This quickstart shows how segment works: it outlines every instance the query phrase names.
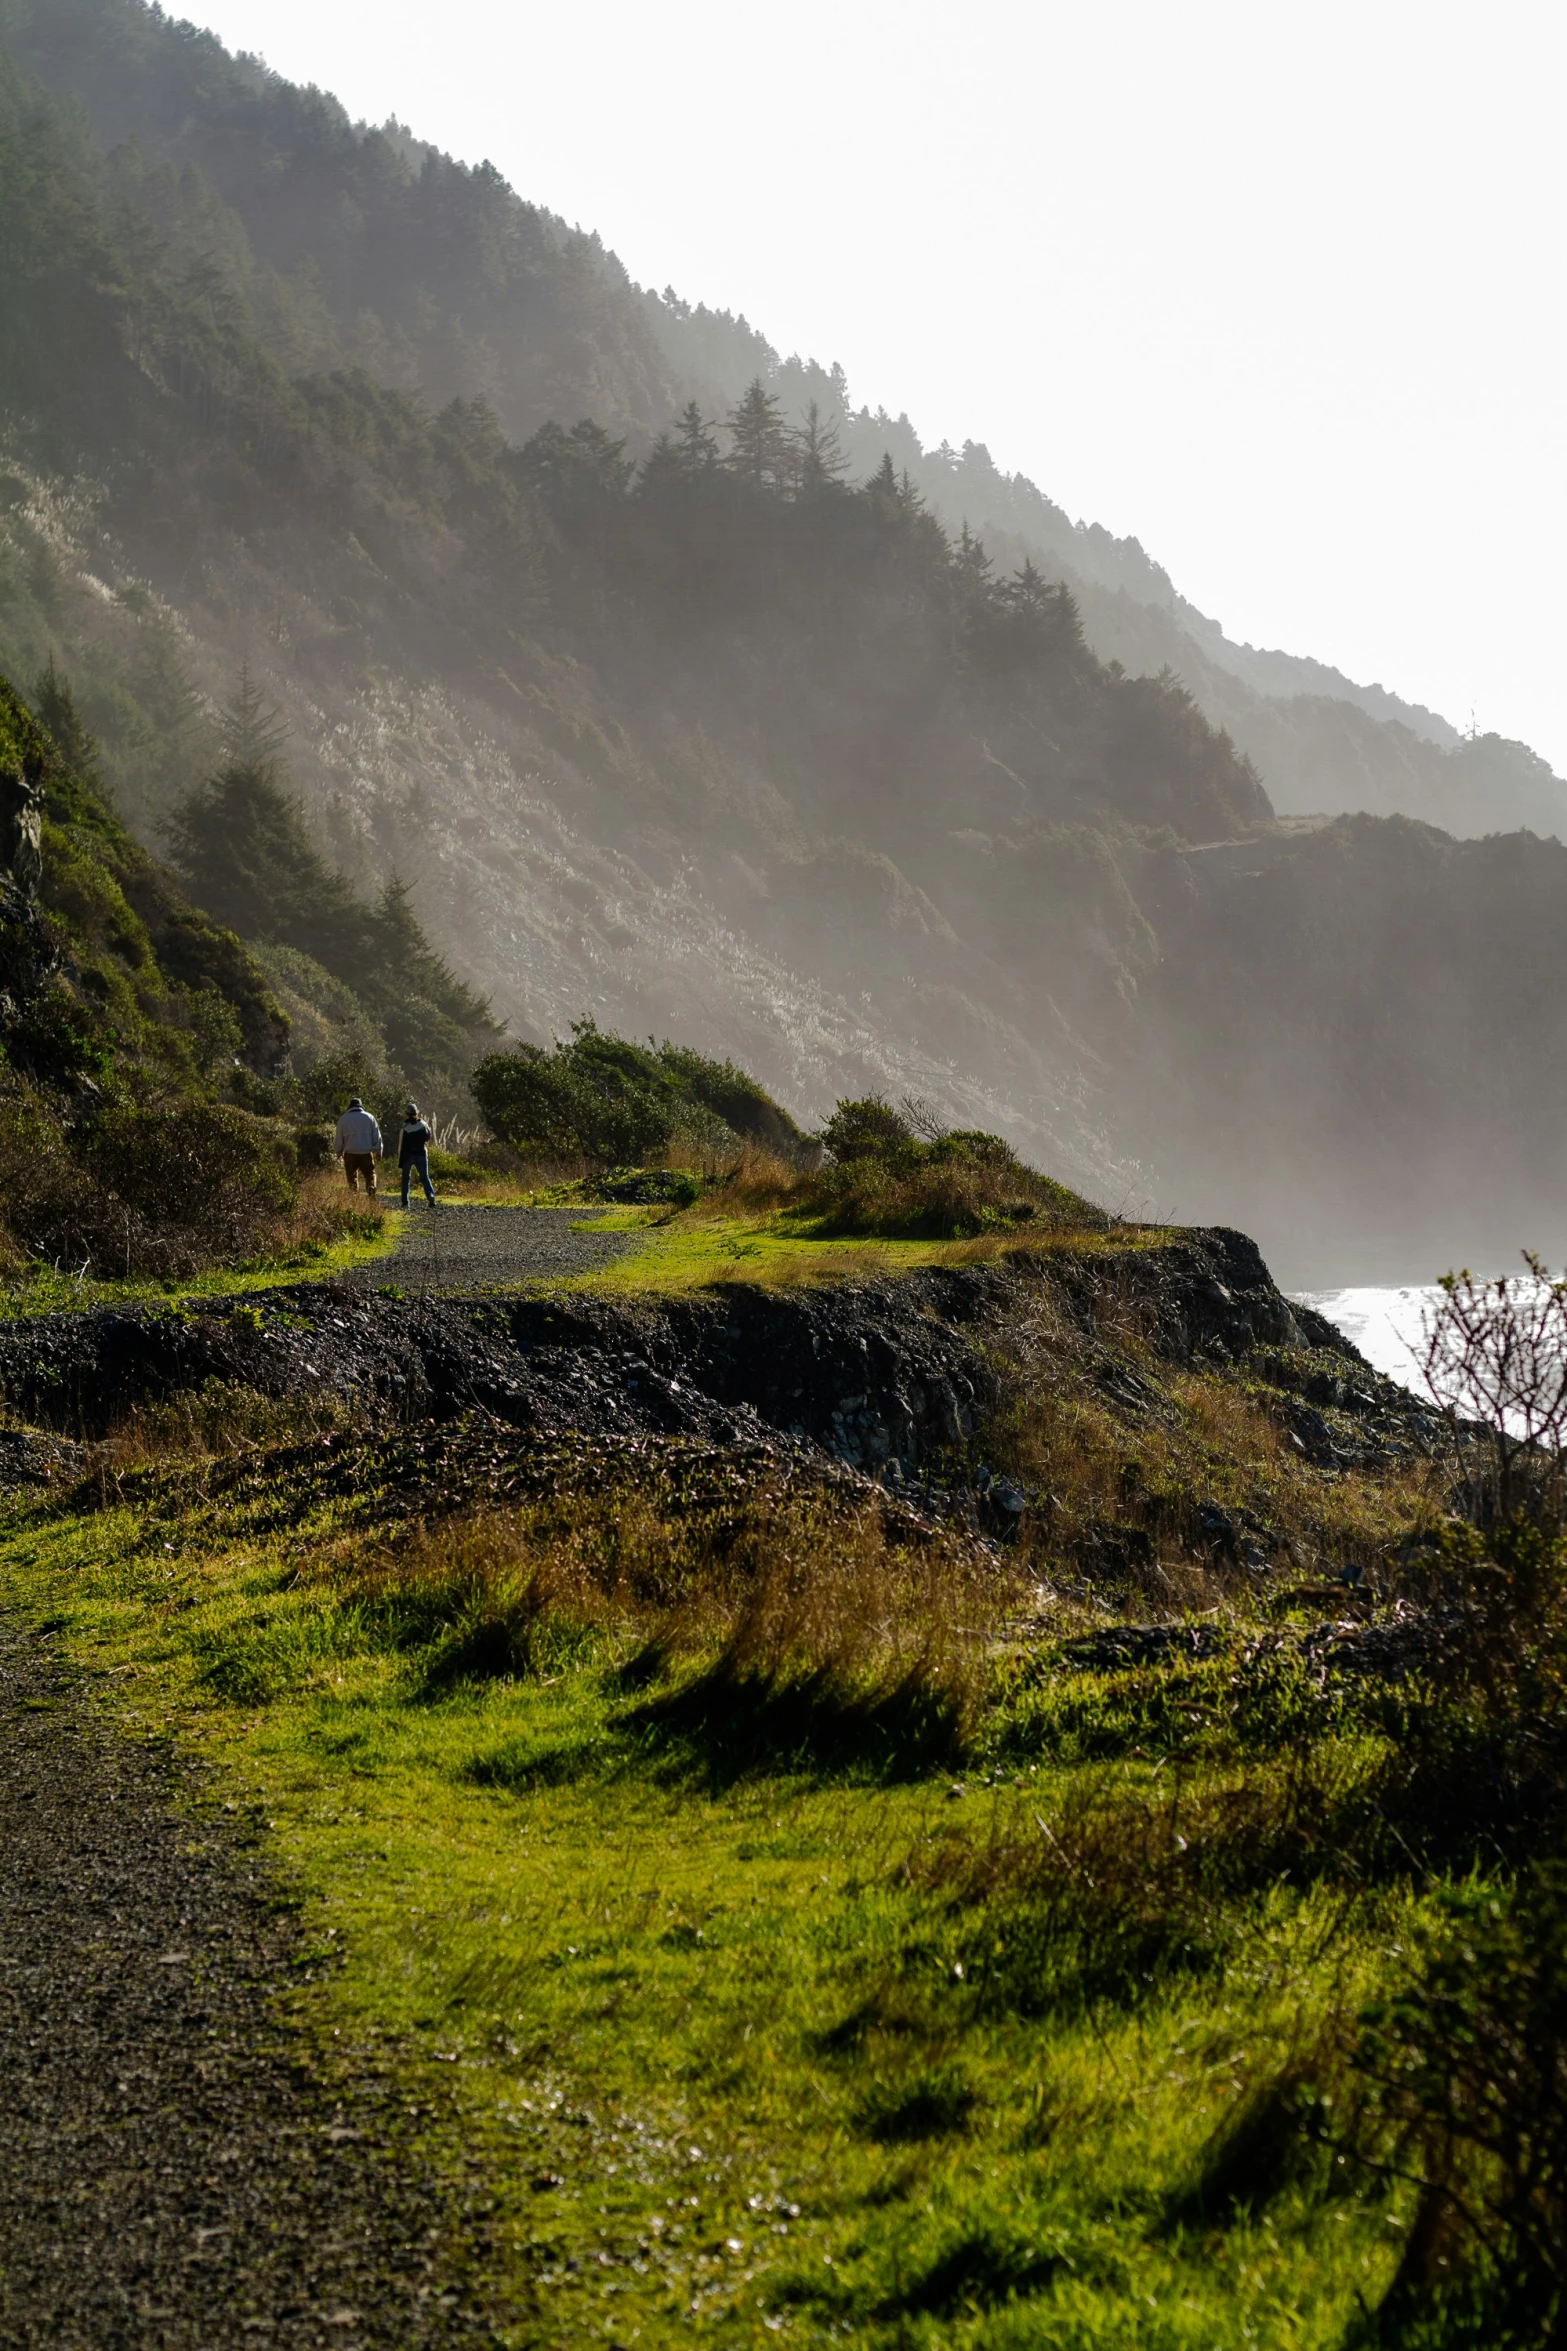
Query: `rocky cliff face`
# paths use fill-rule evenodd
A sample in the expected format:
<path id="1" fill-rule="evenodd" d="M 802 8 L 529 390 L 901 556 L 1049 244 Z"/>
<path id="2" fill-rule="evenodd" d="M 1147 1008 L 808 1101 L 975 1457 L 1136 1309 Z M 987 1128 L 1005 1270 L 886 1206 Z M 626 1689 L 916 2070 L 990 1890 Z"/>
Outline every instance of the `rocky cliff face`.
<path id="1" fill-rule="evenodd" d="M 982 1463 L 1010 1349 L 1047 1314 L 1064 1371 L 1136 1416 L 1149 1401 L 1139 1362 L 1220 1370 L 1245 1365 L 1276 1390 L 1280 1410 L 1328 1460 L 1416 1441 L 1430 1425 L 1425 1410 L 1375 1374 L 1332 1326 L 1280 1294 L 1254 1244 L 1241 1234 L 1213 1229 L 1155 1244 L 783 1291 L 729 1283 L 701 1293 L 640 1301 L 584 1291 L 466 1300 L 398 1296 L 357 1281 L 279 1289 L 241 1299 L 41 1317 L 0 1328 L 0 1396 L 27 1420 L 72 1437 L 99 1437 L 133 1411 L 219 1380 L 277 1397 L 332 1394 L 377 1425 L 468 1419 L 551 1437 L 673 1436 L 721 1446 L 774 1444 L 900 1483 L 935 1469 L 966 1484 Z M 1335 1436 L 1321 1406 L 1346 1416 Z"/>

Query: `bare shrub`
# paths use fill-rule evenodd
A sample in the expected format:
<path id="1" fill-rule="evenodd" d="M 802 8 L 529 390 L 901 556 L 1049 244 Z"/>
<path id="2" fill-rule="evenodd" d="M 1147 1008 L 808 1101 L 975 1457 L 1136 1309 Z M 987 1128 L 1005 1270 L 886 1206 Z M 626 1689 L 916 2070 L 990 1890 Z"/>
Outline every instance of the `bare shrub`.
<path id="1" fill-rule="evenodd" d="M 1562 1447 L 1567 1438 L 1567 1275 L 1554 1279 L 1536 1254 L 1524 1252 L 1527 1275 L 1478 1280 L 1467 1271 L 1443 1277 L 1440 1298 L 1424 1319 L 1419 1362 L 1422 1379 L 1448 1421 L 1459 1478 L 1470 1491 L 1476 1515 L 1508 1518 L 1527 1503 L 1536 1519 L 1544 1509 L 1554 1527 L 1562 1522 Z"/>

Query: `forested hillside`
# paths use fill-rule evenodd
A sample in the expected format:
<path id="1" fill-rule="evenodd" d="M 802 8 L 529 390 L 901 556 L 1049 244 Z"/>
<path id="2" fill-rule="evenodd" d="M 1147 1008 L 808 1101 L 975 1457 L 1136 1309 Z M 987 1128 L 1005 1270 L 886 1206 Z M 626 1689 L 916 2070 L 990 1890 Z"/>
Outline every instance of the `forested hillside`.
<path id="1" fill-rule="evenodd" d="M 809 1119 L 842 1094 L 920 1095 L 1110 1201 L 1230 1215 L 1258 1230 L 1287 1269 L 1327 1269 L 1356 1235 L 1402 1227 L 1421 1262 L 1558 1230 L 1556 1116 L 1528 1070 L 1555 1049 L 1561 997 L 1534 926 L 1567 915 L 1562 856 L 1521 841 L 1453 845 L 1404 822 L 1279 831 L 1267 773 L 1203 712 L 1221 692 L 1288 743 L 1334 735 L 1376 785 L 1394 743 L 1412 778 L 1489 772 L 1486 746 L 1441 744 L 1340 698 L 1272 699 L 1215 661 L 1197 699 L 1174 672 L 1180 607 L 1107 587 L 1112 553 L 1052 578 L 1017 533 L 948 527 L 898 435 L 819 403 L 801 415 L 765 373 L 726 399 L 686 398 L 661 328 L 598 247 L 399 135 L 358 135 L 328 100 L 281 85 L 131 0 L 10 0 L 13 51 L 0 78 L 0 664 L 31 677 L 54 655 L 71 677 L 122 808 L 143 839 L 173 848 L 206 901 L 257 939 L 280 1002 L 343 1027 L 347 987 L 395 1064 L 457 1109 L 488 1018 L 546 1043 L 583 1017 L 732 1056 Z M 216 718 L 243 666 L 286 730 L 287 779 L 228 802 L 204 787 L 223 751 Z M 1517 1173 L 1505 1203 L 1436 1150 L 1483 1065 L 1489 1152 Z M 265 903 L 267 837 L 320 916 L 307 947 Z M 215 839 L 251 841 L 256 891 L 230 902 L 202 861 Z M 1125 628 L 1125 656 L 1103 658 L 1107 611 Z M 85 113 L 50 96 L 32 73 L 78 91 Z M 1531 1020 L 1494 1051 L 1521 992 Z M 406 946 L 409 919 L 430 935 L 428 966 Z M 1288 920 L 1252 919 L 1275 891 Z"/>
<path id="2" fill-rule="evenodd" d="M 812 403 L 838 428 L 850 469 L 862 479 L 888 454 L 954 536 L 967 523 L 1011 569 L 1027 560 L 1073 590 L 1093 650 L 1140 672 L 1171 666 L 1208 716 L 1258 762 L 1281 811 L 1406 813 L 1469 835 L 1520 827 L 1567 834 L 1567 787 L 1526 747 L 1491 734 L 1468 741 L 1445 719 L 1310 659 L 1238 645 L 1186 600 L 1137 540 L 1078 523 L 1024 476 L 1001 473 L 982 444 L 925 449 L 908 418 L 855 407 L 841 369 L 781 356 L 746 320 L 632 286 L 612 251 L 512 192 L 491 168 L 463 169 L 395 124 L 367 132 L 318 90 L 300 91 L 136 0 L 8 0 L 10 36 L 24 69 L 79 101 L 113 164 L 113 191 L 154 225 L 185 270 L 210 283 L 288 374 L 359 364 L 379 382 L 421 392 L 434 404 L 482 397 L 514 441 L 551 419 L 590 415 L 641 455 L 686 396 L 723 415 L 758 378 L 777 394 L 788 421 L 801 426 Z"/>

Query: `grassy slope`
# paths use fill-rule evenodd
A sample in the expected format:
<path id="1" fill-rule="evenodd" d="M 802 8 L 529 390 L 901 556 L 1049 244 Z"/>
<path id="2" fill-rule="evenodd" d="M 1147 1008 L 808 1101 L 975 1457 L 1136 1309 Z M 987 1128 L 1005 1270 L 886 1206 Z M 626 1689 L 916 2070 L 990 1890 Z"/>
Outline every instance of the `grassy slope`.
<path id="1" fill-rule="evenodd" d="M 452 1673 L 445 1641 L 473 1594 L 458 1575 L 420 1621 L 387 1602 L 424 1555 L 397 1496 L 320 1449 L 277 1453 L 247 1485 L 165 1461 L 70 1507 L 6 1503 L 0 1566 L 9 1594 L 102 1673 L 131 1733 L 177 1736 L 263 1809 L 279 1862 L 301 1885 L 314 1950 L 339 1960 L 298 1995 L 311 2031 L 382 2034 L 410 2084 L 452 2082 L 499 2195 L 507 2341 L 684 2340 L 695 2309 L 723 2340 L 1173 2346 L 1335 2344 L 1387 2277 L 1401 2233 L 1398 2197 L 1328 2196 L 1309 2178 L 1260 2210 L 1191 2201 L 1216 2133 L 1327 2010 L 1351 2011 L 1399 1936 L 1408 1896 L 1299 1879 L 1205 1896 L 1185 1944 L 1147 1940 L 1114 1909 L 1079 1951 L 1066 1912 L 1047 1933 L 1005 1858 L 1098 1805 L 1118 1808 L 1135 1913 L 1142 1841 L 1172 1787 L 1196 1814 L 1215 1792 L 1281 1803 L 1303 1754 L 1348 1783 L 1376 1766 L 1381 1734 L 1284 1685 L 1239 1729 L 1230 1662 L 1129 1676 L 1043 1671 L 1053 1624 L 1005 1627 L 970 1660 L 966 1706 L 919 1738 L 864 1684 L 824 1713 L 810 1675 L 723 1683 L 724 1622 L 686 1592 L 674 1648 L 646 1650 L 648 1610 L 618 1605 L 550 1616 L 525 1671 Z M 1279 1458 L 1232 1378 L 1195 1373 L 1170 1386 L 1172 1419 L 1152 1434 L 1095 1425 L 1075 1473 L 1090 1481 L 1142 1443 L 1226 1498 L 1264 1489 L 1338 1548 L 1385 1550 L 1420 1511 L 1415 1487 L 1327 1477 Z M 779 1544 L 824 1588 L 855 1573 L 852 1536 L 817 1523 Z M 980 1608 L 955 1557 L 941 1599 L 949 1618 Z M 610 1499 L 599 1545 L 628 1541 L 637 1509 Z M 687 1538 L 674 1523 L 653 1526 L 652 1553 L 674 1558 Z M 546 1527 L 533 1563 L 564 1558 L 568 1539 Z M 1117 1979 L 1094 1980 L 1099 1957 L 1132 1950 Z M 1234 1596 L 1193 1590 L 1188 1600 L 1234 1614 Z M 459 1539 L 437 1525 L 427 1550 L 439 1563 Z M 449 1508 L 435 1479 L 417 1507 Z"/>
<path id="2" fill-rule="evenodd" d="M 769 1285 L 890 1273 L 931 1265 L 988 1262 L 1026 1246 L 1038 1251 L 1040 1241 L 1022 1245 L 1012 1236 L 995 1235 L 964 1241 L 870 1238 L 823 1233 L 817 1219 L 782 1213 L 755 1216 L 677 1215 L 635 1208 L 605 1211 L 581 1230 L 640 1230 L 646 1235 L 639 1246 L 607 1269 L 580 1277 L 576 1286 L 605 1287 L 612 1291 L 662 1291 L 704 1287 L 714 1282 L 737 1279 Z M 1064 1233 L 1050 1238 L 1043 1246 L 1074 1250 L 1103 1244 L 1103 1237 Z"/>
<path id="3" fill-rule="evenodd" d="M 1321 1967 L 1336 1898 L 1279 1894 L 1236 1932 L 1223 1973 L 1201 1972 L 1100 2012 L 1020 2015 L 989 1998 L 981 1962 L 991 1924 L 905 1882 L 900 1864 L 953 1830 L 982 1842 L 1019 1807 L 1058 1817 L 1090 1765 L 979 1772 L 884 1785 L 873 1772 L 778 1771 L 716 1785 L 697 1755 L 627 1727 L 633 1707 L 602 1664 L 419 1704 L 407 1662 L 286 1591 L 300 1553 L 241 1524 L 203 1529 L 128 1512 L 49 1525 L 12 1508 L 7 1573 L 98 1667 L 130 1678 L 125 1727 L 193 1742 L 265 1809 L 281 1863 L 303 1883 L 311 1943 L 343 1960 L 301 1999 L 313 2027 L 389 2034 L 411 2079 L 455 2064 L 462 2102 L 492 2158 L 521 2341 L 678 2340 L 693 2305 L 731 2341 L 761 2340 L 782 2315 L 791 2340 L 823 2340 L 832 2320 L 863 2341 L 1176 2345 L 1333 2343 L 1391 2263 L 1389 2214 L 1373 2202 L 1294 2203 L 1217 2230 L 1167 2219 L 1201 2167 L 1204 2145 L 1256 2072 L 1302 2034 L 1314 2009 L 1368 1975 L 1397 1915 L 1369 1921 Z"/>

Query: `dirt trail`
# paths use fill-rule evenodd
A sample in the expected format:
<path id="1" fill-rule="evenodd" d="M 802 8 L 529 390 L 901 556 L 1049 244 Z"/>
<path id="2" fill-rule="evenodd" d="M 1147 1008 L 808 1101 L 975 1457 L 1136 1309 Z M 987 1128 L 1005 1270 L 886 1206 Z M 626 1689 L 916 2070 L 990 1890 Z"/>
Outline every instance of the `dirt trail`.
<path id="1" fill-rule="evenodd" d="M 19 2351 L 235 2351 L 236 2346 L 380 2345 L 389 2351 L 494 2341 L 444 2284 L 443 2262 L 462 2218 L 403 2149 L 407 2113 L 385 2076 L 345 2055 L 340 2083 L 330 2090 L 279 2012 L 278 1991 L 303 1960 L 298 1931 L 242 1828 L 204 1817 L 165 1745 L 134 1743 L 97 1719 L 80 1681 L 52 1655 L 49 1640 L 0 1617 L 0 2342 Z"/>
<path id="2" fill-rule="evenodd" d="M 636 1245 L 641 1237 L 633 1232 L 573 1232 L 570 1225 L 595 1212 L 579 1208 L 497 1207 L 443 1202 L 432 1211 L 421 1202 L 407 1213 L 393 1259 L 365 1269 L 361 1281 L 391 1280 L 410 1293 L 465 1295 L 598 1270 Z"/>

